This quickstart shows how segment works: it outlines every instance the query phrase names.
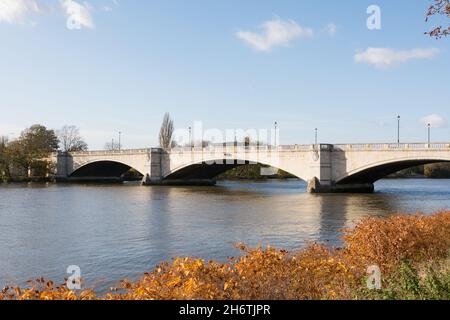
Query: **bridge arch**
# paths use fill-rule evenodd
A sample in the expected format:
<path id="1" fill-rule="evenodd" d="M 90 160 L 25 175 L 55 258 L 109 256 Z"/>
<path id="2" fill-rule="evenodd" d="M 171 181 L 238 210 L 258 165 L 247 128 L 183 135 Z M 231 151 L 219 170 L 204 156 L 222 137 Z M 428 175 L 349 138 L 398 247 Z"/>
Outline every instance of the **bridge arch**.
<path id="1" fill-rule="evenodd" d="M 422 165 L 447 162 L 450 162 L 450 157 L 406 157 L 404 158 L 399 158 L 375 162 L 357 168 L 350 171 L 343 176 L 336 179 L 336 184 L 340 185 L 355 184 L 372 184 L 390 175 L 400 171 Z"/>
<path id="2" fill-rule="evenodd" d="M 184 164 L 172 169 L 163 175 L 163 180 L 167 181 L 174 180 L 196 180 L 213 179 L 222 174 L 232 169 L 246 165 L 261 165 L 275 168 L 286 172 L 301 180 L 307 181 L 304 177 L 300 176 L 288 168 L 286 168 L 282 165 L 269 163 L 264 161 L 258 161 L 229 158 L 227 159 L 213 159 L 198 161 L 194 161 L 190 163 Z"/>
<path id="3" fill-rule="evenodd" d="M 138 170 L 128 163 L 116 160 L 96 160 L 82 164 L 69 175 L 69 180 L 90 181 L 119 181 L 126 180 L 125 174 L 127 174 L 132 168 L 141 179 L 144 174 Z M 138 178 L 136 176 L 136 181 Z"/>

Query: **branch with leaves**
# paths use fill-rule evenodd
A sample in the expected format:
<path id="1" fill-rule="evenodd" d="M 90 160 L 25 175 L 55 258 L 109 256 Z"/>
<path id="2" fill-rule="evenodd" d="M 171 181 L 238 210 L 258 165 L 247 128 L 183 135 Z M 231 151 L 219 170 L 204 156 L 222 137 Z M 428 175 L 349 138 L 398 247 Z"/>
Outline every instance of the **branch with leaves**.
<path id="1" fill-rule="evenodd" d="M 433 5 L 430 6 L 426 14 L 426 21 L 428 22 L 432 16 L 445 16 L 450 19 L 450 0 L 435 0 Z M 450 35 L 450 25 L 446 27 L 441 25 L 436 27 L 430 31 L 425 33 L 432 37 L 434 37 L 438 39 Z"/>

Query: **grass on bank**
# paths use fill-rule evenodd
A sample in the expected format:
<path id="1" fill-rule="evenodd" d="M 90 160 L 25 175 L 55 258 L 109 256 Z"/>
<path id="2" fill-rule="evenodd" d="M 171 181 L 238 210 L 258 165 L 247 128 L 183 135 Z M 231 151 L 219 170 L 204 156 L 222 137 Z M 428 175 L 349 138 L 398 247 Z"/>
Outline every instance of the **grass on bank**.
<path id="1" fill-rule="evenodd" d="M 450 299 L 450 212 L 439 212 L 431 216 L 419 214 L 414 216 L 398 215 L 387 218 L 365 218 L 352 229 L 343 232 L 344 246 L 335 250 L 319 244 L 311 244 L 298 252 L 290 252 L 270 247 L 264 248 L 249 248 L 242 244 L 237 246 L 245 253 L 239 258 L 230 258 L 227 263 L 190 258 L 179 258 L 170 263 L 164 262 L 151 273 L 145 273 L 141 279 L 135 282 L 125 280 L 121 281 L 120 288 L 101 296 L 96 295 L 92 289 L 76 293 L 67 289 L 65 285 L 56 286 L 53 282 L 40 279 L 30 282 L 28 288 L 10 287 L 4 288 L 0 295 L 0 299 L 42 299 L 46 300 L 61 299 L 125 299 L 129 300 L 158 299 L 233 299 L 237 300 L 280 299 L 425 299 Z M 367 290 L 367 267 L 374 265 L 379 266 L 382 272 L 382 290 Z"/>

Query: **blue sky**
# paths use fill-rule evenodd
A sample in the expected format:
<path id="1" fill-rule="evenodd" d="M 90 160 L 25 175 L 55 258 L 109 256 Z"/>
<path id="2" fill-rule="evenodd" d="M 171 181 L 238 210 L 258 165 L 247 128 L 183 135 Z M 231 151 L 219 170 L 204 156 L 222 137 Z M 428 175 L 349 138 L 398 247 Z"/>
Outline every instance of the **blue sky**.
<path id="1" fill-rule="evenodd" d="M 121 131 L 125 148 L 156 146 L 160 123 L 165 112 L 170 112 L 177 128 L 186 128 L 196 121 L 202 121 L 205 128 L 232 129 L 271 128 L 275 120 L 279 122 L 281 143 L 313 143 L 314 128 L 318 127 L 322 143 L 396 141 L 396 115 L 402 115 L 402 141 L 426 141 L 426 122 L 433 123 L 433 140 L 450 141 L 450 93 L 448 89 L 450 64 L 448 39 L 435 40 L 424 35 L 434 24 L 424 22 L 424 13 L 432 1 L 424 0 L 372 1 L 356 0 L 330 1 L 193 0 L 189 1 L 105 0 L 0 0 L 0 133 L 15 137 L 25 127 L 35 123 L 41 123 L 54 129 L 66 124 L 79 126 L 91 149 L 101 148 Z M 368 5 L 377 4 L 381 10 L 381 30 L 369 30 L 366 25 Z"/>

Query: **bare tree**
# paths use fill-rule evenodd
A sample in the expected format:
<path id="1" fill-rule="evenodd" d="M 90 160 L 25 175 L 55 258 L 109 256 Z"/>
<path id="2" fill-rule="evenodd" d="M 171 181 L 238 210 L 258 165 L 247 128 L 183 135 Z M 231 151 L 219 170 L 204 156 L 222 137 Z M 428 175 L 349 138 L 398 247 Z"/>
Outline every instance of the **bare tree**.
<path id="1" fill-rule="evenodd" d="M 82 138 L 79 133 L 79 129 L 74 126 L 65 126 L 60 130 L 58 132 L 58 136 L 60 143 L 61 150 L 65 152 L 70 152 L 85 151 L 88 149 L 88 145 L 86 143 Z"/>
<path id="2" fill-rule="evenodd" d="M 159 137 L 160 147 L 167 150 L 171 148 L 172 146 L 172 138 L 174 130 L 173 120 L 170 118 L 170 114 L 166 113 L 164 116 L 163 122 L 160 131 Z"/>
<path id="3" fill-rule="evenodd" d="M 120 150 L 120 146 L 119 143 L 118 143 L 113 140 L 112 141 L 105 144 L 104 149 L 107 151 L 115 151 Z"/>
<path id="4" fill-rule="evenodd" d="M 445 16 L 450 19 L 450 0 L 434 0 L 434 4 L 430 6 L 426 14 L 426 21 L 429 21 L 430 17 L 435 16 Z M 425 34 L 427 34 L 432 37 L 439 38 L 450 35 L 450 26 L 445 27 L 443 26 L 438 26 Z"/>

